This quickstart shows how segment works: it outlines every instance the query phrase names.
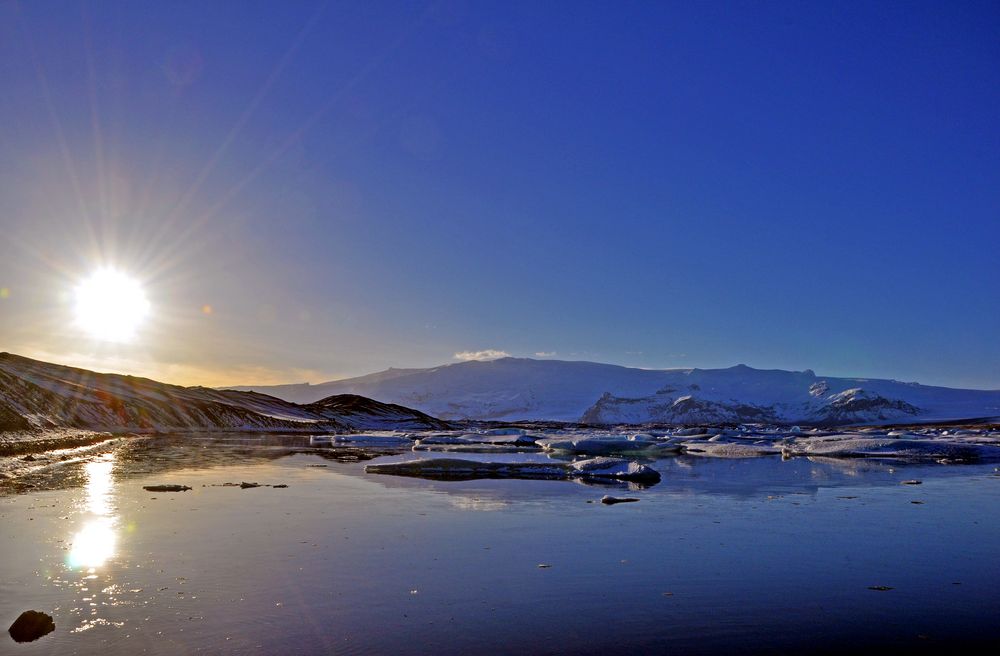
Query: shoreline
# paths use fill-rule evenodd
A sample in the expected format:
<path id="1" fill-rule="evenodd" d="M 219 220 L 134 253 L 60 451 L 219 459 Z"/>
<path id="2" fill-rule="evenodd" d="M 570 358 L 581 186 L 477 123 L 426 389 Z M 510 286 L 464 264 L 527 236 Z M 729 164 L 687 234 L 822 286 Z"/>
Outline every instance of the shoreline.
<path id="1" fill-rule="evenodd" d="M 90 446 L 127 435 L 114 433 L 81 429 L 40 429 L 25 431 L 16 431 L 0 432 L 0 457 L 10 457 L 39 454 L 58 450 Z"/>

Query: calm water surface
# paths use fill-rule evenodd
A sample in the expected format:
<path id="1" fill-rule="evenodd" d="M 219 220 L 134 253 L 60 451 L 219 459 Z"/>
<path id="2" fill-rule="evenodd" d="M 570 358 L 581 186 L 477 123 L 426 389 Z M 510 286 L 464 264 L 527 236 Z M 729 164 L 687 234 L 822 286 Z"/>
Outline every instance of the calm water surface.
<path id="1" fill-rule="evenodd" d="M 308 437 L 227 437 L 135 439 L 89 461 L 41 471 L 26 480 L 37 487 L 0 492 L 0 620 L 5 628 L 26 608 L 52 613 L 57 630 L 33 643 L 18 644 L 2 635 L 0 654 L 341 653 L 345 654 L 598 653 L 619 650 L 689 653 L 787 653 L 856 650 L 908 653 L 956 649 L 987 651 L 1000 640 L 1000 479 L 993 465 L 913 465 L 857 460 L 668 458 L 653 463 L 664 479 L 651 488 L 601 487 L 561 481 L 435 481 L 364 474 L 364 463 L 375 454 L 347 448 L 308 449 Z M 149 493 L 142 485 L 180 483 L 195 489 L 182 493 Z M 606 507 L 596 502 L 605 494 L 636 496 L 641 502 Z M 242 489 L 221 484 L 243 481 L 290 486 Z M 504 459 L 544 459 L 544 455 L 505 455 Z"/>

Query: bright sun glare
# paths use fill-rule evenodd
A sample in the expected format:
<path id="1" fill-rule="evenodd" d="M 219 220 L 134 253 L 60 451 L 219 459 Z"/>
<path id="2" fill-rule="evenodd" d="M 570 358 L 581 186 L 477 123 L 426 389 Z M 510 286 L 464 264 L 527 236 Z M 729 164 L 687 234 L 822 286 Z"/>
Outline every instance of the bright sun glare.
<path id="1" fill-rule="evenodd" d="M 94 337 L 106 341 L 121 342 L 130 340 L 138 327 L 149 312 L 150 305 L 139 282 L 121 272 L 111 269 L 100 269 L 79 284 L 75 291 L 75 313 L 77 325 Z"/>

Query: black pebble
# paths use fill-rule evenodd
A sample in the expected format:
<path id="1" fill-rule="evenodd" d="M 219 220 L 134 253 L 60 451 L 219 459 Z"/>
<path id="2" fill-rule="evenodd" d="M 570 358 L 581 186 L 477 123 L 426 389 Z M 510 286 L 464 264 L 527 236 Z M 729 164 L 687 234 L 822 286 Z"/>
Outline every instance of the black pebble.
<path id="1" fill-rule="evenodd" d="M 29 610 L 22 613 L 9 628 L 9 633 L 16 642 L 28 642 L 33 641 L 55 630 L 55 625 L 52 617 L 44 612 Z"/>

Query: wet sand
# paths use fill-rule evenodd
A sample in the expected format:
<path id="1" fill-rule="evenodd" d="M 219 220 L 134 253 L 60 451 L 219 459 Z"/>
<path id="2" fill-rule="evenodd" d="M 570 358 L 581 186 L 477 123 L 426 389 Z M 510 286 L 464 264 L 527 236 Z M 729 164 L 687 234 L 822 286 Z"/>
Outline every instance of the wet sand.
<path id="1" fill-rule="evenodd" d="M 3 635 L 0 654 L 353 653 L 601 653 L 613 650 L 725 653 L 836 652 L 850 649 L 894 653 L 987 650 L 1000 636 L 1000 574 L 994 566 L 1000 556 L 1000 478 L 995 465 L 921 465 L 867 460 L 662 458 L 651 463 L 663 476 L 659 485 L 630 489 L 628 484 L 587 485 L 571 481 L 478 480 L 443 481 L 364 474 L 365 463 L 413 458 L 413 454 L 345 447 L 312 448 L 301 436 L 143 437 L 21 476 L 0 495 L 0 620 L 7 626 L 25 609 L 53 614 L 57 630 L 33 643 L 17 644 Z M 190 485 L 190 492 L 148 492 L 143 485 Z M 608 506 L 599 502 L 605 494 L 638 498 L 639 502 Z M 225 484 L 259 482 L 260 488 Z"/>

